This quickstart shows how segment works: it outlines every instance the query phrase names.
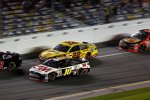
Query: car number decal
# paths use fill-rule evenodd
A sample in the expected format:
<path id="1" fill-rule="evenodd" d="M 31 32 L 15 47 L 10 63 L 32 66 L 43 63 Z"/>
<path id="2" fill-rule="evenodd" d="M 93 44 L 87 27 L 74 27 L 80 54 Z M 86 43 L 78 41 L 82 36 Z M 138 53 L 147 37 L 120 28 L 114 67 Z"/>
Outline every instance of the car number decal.
<path id="1" fill-rule="evenodd" d="M 80 56 L 80 52 L 74 52 L 73 54 L 73 58 L 79 58 Z"/>
<path id="2" fill-rule="evenodd" d="M 71 68 L 69 68 L 65 69 L 64 77 L 65 76 L 71 74 L 72 71 Z"/>
<path id="3" fill-rule="evenodd" d="M 0 61 L 0 69 L 3 69 L 4 65 L 4 61 Z"/>

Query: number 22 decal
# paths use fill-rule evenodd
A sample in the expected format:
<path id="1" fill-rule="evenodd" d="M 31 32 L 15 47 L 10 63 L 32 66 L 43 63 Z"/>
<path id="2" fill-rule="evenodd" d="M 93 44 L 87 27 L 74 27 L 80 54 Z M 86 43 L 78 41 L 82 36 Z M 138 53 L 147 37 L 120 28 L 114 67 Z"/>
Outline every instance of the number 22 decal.
<path id="1" fill-rule="evenodd" d="M 80 52 L 74 52 L 73 54 L 73 58 L 79 58 L 80 56 Z"/>

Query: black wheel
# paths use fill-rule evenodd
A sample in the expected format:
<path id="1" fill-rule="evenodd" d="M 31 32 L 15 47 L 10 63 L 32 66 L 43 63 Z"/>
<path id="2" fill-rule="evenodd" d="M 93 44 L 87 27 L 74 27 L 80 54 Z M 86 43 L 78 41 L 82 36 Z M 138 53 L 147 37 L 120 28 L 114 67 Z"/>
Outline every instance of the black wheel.
<path id="1" fill-rule="evenodd" d="M 86 74 L 90 71 L 87 69 L 88 68 L 84 69 L 84 71 L 83 75 L 88 75 Z"/>
<path id="2" fill-rule="evenodd" d="M 14 62 L 10 62 L 7 69 L 10 70 L 12 70 L 16 68 L 16 64 Z"/>
<path id="3" fill-rule="evenodd" d="M 146 48 L 143 44 L 139 46 L 138 51 L 141 52 L 145 50 Z"/>
<path id="4" fill-rule="evenodd" d="M 87 53 L 85 57 L 85 59 L 89 60 L 91 57 L 91 53 Z"/>
<path id="5" fill-rule="evenodd" d="M 78 74 L 79 76 L 84 75 L 85 75 L 89 72 L 88 69 L 82 69 L 82 68 L 78 70 Z"/>
<path id="6" fill-rule="evenodd" d="M 48 80 L 51 81 L 55 80 L 56 76 L 56 73 L 50 73 L 48 76 Z"/>

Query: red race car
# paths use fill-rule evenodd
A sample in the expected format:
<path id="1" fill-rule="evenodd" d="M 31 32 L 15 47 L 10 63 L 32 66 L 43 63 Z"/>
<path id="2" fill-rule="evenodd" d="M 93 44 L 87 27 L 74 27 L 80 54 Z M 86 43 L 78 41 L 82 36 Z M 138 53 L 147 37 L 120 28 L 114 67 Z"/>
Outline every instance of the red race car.
<path id="1" fill-rule="evenodd" d="M 139 30 L 139 32 L 132 35 L 131 37 L 127 38 L 121 39 L 119 43 L 119 48 L 130 52 L 140 52 L 150 48 L 150 29 L 141 29 L 143 30 Z"/>

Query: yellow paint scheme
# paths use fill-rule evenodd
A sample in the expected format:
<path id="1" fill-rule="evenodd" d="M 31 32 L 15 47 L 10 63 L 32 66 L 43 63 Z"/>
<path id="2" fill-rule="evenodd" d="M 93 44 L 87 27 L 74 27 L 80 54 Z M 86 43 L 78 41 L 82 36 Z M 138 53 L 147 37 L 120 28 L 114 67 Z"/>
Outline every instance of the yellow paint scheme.
<path id="1" fill-rule="evenodd" d="M 91 53 L 91 56 L 96 57 L 94 56 L 98 55 L 98 51 L 96 46 L 94 44 L 86 43 L 71 41 L 66 41 L 59 43 L 66 46 L 69 46 L 69 50 L 66 52 L 57 51 L 52 49 L 44 50 L 46 51 L 41 52 L 39 56 L 41 61 L 43 58 L 44 60 L 52 58 L 61 57 L 59 58 L 63 57 L 76 58 L 74 57 L 81 58 L 85 58 L 87 53 Z M 78 46 L 76 45 L 83 45 L 87 46 L 87 48 L 82 50 L 80 50 L 73 52 L 69 52 L 74 46 Z"/>
<path id="2" fill-rule="evenodd" d="M 48 59 L 48 58 L 52 58 L 56 56 L 60 56 L 64 55 L 65 57 L 66 53 L 58 51 L 51 49 L 49 49 L 44 51 L 39 55 L 42 57 Z"/>

